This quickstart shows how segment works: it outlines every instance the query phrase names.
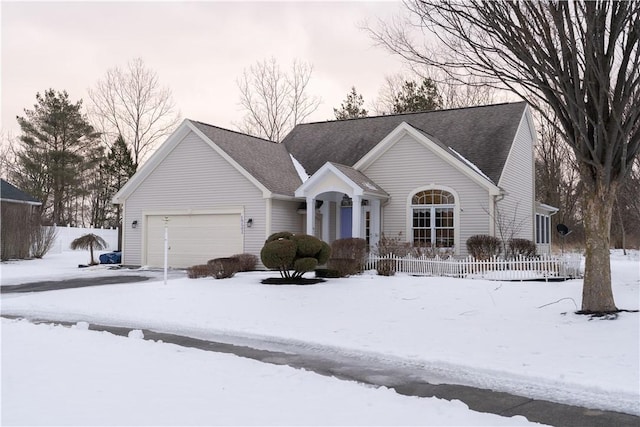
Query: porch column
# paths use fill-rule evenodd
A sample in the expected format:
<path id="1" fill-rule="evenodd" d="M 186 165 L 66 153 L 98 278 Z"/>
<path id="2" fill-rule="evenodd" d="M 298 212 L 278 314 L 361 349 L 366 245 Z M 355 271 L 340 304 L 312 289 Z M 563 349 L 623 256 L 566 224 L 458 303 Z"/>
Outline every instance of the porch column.
<path id="1" fill-rule="evenodd" d="M 315 236 L 315 198 L 311 197 L 306 197 L 306 233 L 309 235 Z"/>
<path id="2" fill-rule="evenodd" d="M 320 209 L 322 217 L 322 240 L 328 243 L 329 242 L 330 214 L 330 201 L 325 200 L 323 204 Z"/>
<path id="3" fill-rule="evenodd" d="M 374 249 L 379 241 L 381 232 L 381 203 L 379 199 L 371 199 L 371 212 L 370 247 Z"/>
<path id="4" fill-rule="evenodd" d="M 352 237 L 361 237 L 361 219 L 362 215 L 361 202 L 361 196 L 355 194 L 352 198 Z"/>

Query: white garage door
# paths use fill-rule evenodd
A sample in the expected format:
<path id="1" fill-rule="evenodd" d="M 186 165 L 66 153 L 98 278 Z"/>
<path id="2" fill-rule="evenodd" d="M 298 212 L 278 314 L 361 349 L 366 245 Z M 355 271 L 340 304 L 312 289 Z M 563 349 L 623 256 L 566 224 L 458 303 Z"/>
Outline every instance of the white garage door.
<path id="1" fill-rule="evenodd" d="M 241 230 L 241 214 L 196 214 L 194 215 L 169 215 L 168 230 L 169 239 L 168 266 L 175 268 L 182 268 L 204 263 L 213 258 L 229 256 L 243 252 L 243 242 Z M 146 219 L 146 265 L 157 267 L 164 267 L 164 242 L 165 224 L 163 215 L 148 215 Z"/>

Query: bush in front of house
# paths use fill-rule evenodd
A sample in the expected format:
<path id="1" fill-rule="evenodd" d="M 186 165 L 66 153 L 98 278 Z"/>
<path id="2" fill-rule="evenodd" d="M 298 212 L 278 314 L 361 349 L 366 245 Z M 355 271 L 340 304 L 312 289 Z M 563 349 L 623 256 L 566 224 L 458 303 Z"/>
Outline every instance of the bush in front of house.
<path id="1" fill-rule="evenodd" d="M 333 269 L 327 268 L 318 268 L 316 269 L 315 270 L 315 276 L 318 278 L 338 278 L 342 277 L 339 271 Z"/>
<path id="2" fill-rule="evenodd" d="M 286 279 L 283 283 L 294 283 L 298 281 L 305 272 L 312 271 L 319 265 L 326 263 L 329 257 L 331 249 L 327 243 L 320 240 L 313 236 L 302 234 L 296 235 L 286 232 L 272 234 L 267 240 L 261 251 L 261 259 L 263 264 L 268 268 L 280 271 L 281 278 Z"/>
<path id="3" fill-rule="evenodd" d="M 488 235 L 475 235 L 467 238 L 466 244 L 469 254 L 478 260 L 486 260 L 499 255 L 501 251 L 502 244 L 499 238 Z"/>
<path id="4" fill-rule="evenodd" d="M 535 257 L 537 250 L 536 244 L 532 241 L 527 239 L 515 238 L 508 241 L 508 247 L 510 255 L 515 257 L 519 256 L 530 257 Z"/>
<path id="5" fill-rule="evenodd" d="M 187 274 L 188 278 L 194 279 L 198 278 L 207 277 L 211 275 L 211 267 L 207 264 L 201 264 L 199 265 L 195 265 L 187 268 Z"/>
<path id="6" fill-rule="evenodd" d="M 252 254 L 246 253 L 238 254 L 231 256 L 238 259 L 238 272 L 243 272 L 254 271 L 256 268 L 258 260 L 257 256 Z"/>
<path id="7" fill-rule="evenodd" d="M 262 262 L 267 268 L 272 269 L 279 270 L 282 277 L 288 277 L 288 270 L 292 269 L 296 254 L 296 243 L 289 239 L 283 238 L 282 239 L 269 241 L 263 247 L 260 254 Z"/>
<path id="8" fill-rule="evenodd" d="M 367 249 L 367 245 L 366 240 L 359 238 L 345 238 L 336 240 L 331 244 L 331 257 L 328 262 L 328 268 L 336 271 L 343 277 L 360 273 L 363 271 Z"/>
<path id="9" fill-rule="evenodd" d="M 240 260 L 236 257 L 225 257 L 223 258 L 218 258 L 210 260 L 206 263 L 209 267 L 209 275 L 210 275 L 217 279 L 232 278 L 239 270 L 240 264 Z"/>

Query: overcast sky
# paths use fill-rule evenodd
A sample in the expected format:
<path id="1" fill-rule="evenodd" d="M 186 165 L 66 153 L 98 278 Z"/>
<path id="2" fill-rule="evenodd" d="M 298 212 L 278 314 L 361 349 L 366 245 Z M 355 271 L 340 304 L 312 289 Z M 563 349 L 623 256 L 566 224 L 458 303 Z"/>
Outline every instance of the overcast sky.
<path id="1" fill-rule="evenodd" d="M 242 117 L 236 80 L 243 70 L 257 61 L 274 56 L 282 66 L 288 66 L 294 58 L 310 62 L 314 68 L 309 93 L 323 98 L 319 110 L 310 117 L 312 121 L 333 119 L 333 108 L 340 105 L 353 84 L 369 106 L 374 101 L 386 75 L 405 71 L 400 59 L 375 46 L 369 36 L 358 27 L 365 20 L 387 19 L 403 10 L 398 2 L 144 2 L 1 2 L 2 42 L 2 130 L 16 135 L 20 132 L 15 117 L 35 104 L 35 94 L 50 88 L 67 91 L 74 102 L 81 98 L 88 102 L 87 91 L 114 66 L 125 66 L 129 60 L 137 57 L 158 74 L 161 84 L 168 86 L 183 117 L 233 129 Z"/>

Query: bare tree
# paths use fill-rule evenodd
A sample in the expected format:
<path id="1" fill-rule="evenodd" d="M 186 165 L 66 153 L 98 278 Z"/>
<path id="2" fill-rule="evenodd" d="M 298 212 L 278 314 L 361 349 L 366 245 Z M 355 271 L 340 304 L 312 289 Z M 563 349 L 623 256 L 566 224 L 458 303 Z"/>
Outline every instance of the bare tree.
<path id="1" fill-rule="evenodd" d="M 497 87 L 505 87 L 530 102 L 544 118 L 548 107 L 558 119 L 557 129 L 573 150 L 585 190 L 582 194 L 583 223 L 585 228 L 586 260 L 582 304 L 582 312 L 617 312 L 612 292 L 609 251 L 612 210 L 618 188 L 629 173 L 640 146 L 640 69 L 640 5 L 639 1 L 617 2 L 602 1 L 488 2 L 477 0 L 407 0 L 406 4 L 412 17 L 418 19 L 418 26 L 434 35 L 442 49 L 437 51 L 415 44 L 406 26 L 392 24 L 369 30 L 375 40 L 410 61 L 437 67 L 456 80 L 471 75 L 490 80 Z"/>
<path id="2" fill-rule="evenodd" d="M 17 160 L 16 162 L 17 155 L 15 148 L 17 144 L 15 138 L 4 131 L 0 131 L 0 177 L 6 180 L 10 180 L 15 172 Z"/>
<path id="3" fill-rule="evenodd" d="M 274 57 L 256 63 L 245 70 L 237 82 L 240 93 L 240 104 L 246 112 L 244 119 L 238 126 L 241 131 L 251 135 L 267 139 L 271 141 L 280 142 L 295 125 L 303 121 L 319 107 L 320 98 L 308 94 L 307 91 L 312 72 L 312 65 L 295 60 L 291 67 L 290 73 L 284 72 Z"/>
<path id="4" fill-rule="evenodd" d="M 156 72 L 147 68 L 139 57 L 128 63 L 125 69 L 117 67 L 108 70 L 103 79 L 97 82 L 95 87 L 89 90 L 89 96 L 92 101 L 89 110 L 94 126 L 103 134 L 103 140 L 108 147 L 121 135 L 131 149 L 134 161 L 137 167 L 155 147 L 159 140 L 172 132 L 179 123 L 180 115 L 177 111 L 169 88 L 161 86 Z"/>
<path id="5" fill-rule="evenodd" d="M 584 236 L 578 219 L 579 209 L 579 197 L 582 187 L 573 152 L 558 130 L 558 124 L 536 116 L 538 124 L 538 137 L 535 149 L 536 183 L 536 199 L 560 209 L 558 213 L 551 217 L 552 230 L 555 230 L 556 226 L 561 223 L 569 227 L 573 232 L 569 238 L 575 241 Z M 555 121 L 551 112 L 550 118 Z"/>

